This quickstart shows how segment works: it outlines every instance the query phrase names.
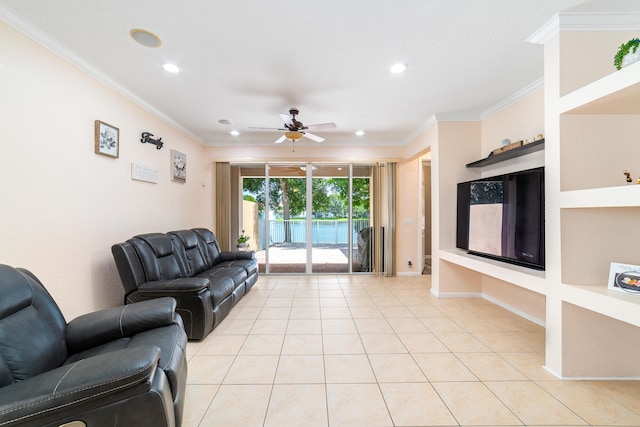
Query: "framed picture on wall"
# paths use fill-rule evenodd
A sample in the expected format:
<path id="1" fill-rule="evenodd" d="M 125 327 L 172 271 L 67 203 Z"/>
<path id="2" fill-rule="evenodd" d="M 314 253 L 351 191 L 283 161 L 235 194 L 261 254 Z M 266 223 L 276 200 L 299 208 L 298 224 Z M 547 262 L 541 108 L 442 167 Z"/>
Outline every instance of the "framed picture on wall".
<path id="1" fill-rule="evenodd" d="M 177 182 L 186 183 L 186 155 L 176 150 L 171 150 L 172 168 L 172 180 Z"/>
<path id="2" fill-rule="evenodd" d="M 627 264 L 615 263 L 611 263 L 608 285 L 608 289 L 630 293 L 640 294 L 640 266 Z"/>
<path id="3" fill-rule="evenodd" d="M 113 126 L 99 120 L 95 120 L 95 153 L 117 158 L 119 157 L 119 129 Z"/>

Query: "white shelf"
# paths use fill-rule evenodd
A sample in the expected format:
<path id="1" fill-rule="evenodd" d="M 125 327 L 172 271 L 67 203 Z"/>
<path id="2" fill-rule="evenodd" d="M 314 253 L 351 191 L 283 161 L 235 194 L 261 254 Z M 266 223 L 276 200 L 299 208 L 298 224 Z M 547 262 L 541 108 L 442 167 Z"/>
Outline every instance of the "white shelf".
<path id="1" fill-rule="evenodd" d="M 640 294 L 632 294 L 610 290 L 604 286 L 595 286 L 575 285 L 561 284 L 561 296 L 562 300 L 572 304 L 586 309 L 630 324 L 636 326 L 640 326 Z"/>
<path id="2" fill-rule="evenodd" d="M 634 184 L 611 187 L 600 188 L 579 190 L 565 191 L 561 193 L 560 208 L 594 208 L 617 207 L 635 207 L 640 206 L 640 185 Z M 621 180 L 625 178 L 621 175 Z"/>
<path id="3" fill-rule="evenodd" d="M 447 261 L 492 277 L 499 279 L 540 294 L 545 295 L 547 287 L 545 278 L 546 276 L 544 271 L 533 270 L 528 268 L 510 264 L 491 259 L 469 254 L 465 251 L 458 249 L 448 249 L 446 250 L 440 250 L 440 258 Z"/>
<path id="4" fill-rule="evenodd" d="M 570 93 L 560 98 L 559 109 L 560 114 L 640 114 L 640 79 L 640 62 L 637 62 Z"/>

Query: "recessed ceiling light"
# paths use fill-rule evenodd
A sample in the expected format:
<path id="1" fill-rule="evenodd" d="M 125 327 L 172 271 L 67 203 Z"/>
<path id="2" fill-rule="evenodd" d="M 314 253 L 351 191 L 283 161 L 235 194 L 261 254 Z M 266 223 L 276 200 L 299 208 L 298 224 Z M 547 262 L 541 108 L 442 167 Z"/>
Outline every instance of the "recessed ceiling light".
<path id="1" fill-rule="evenodd" d="M 219 122 L 218 123 L 222 125 L 228 125 L 232 124 L 232 121 L 231 121 L 227 119 L 221 119 L 217 121 Z"/>
<path id="2" fill-rule="evenodd" d="M 230 131 L 230 134 L 234 136 L 238 136 L 240 134 L 239 131 L 235 130 L 231 130 L 233 131 Z"/>
<path id="3" fill-rule="evenodd" d="M 360 130 L 359 130 L 354 133 L 358 136 L 362 136 L 366 133 L 364 131 Z"/>
<path id="4" fill-rule="evenodd" d="M 180 69 L 174 64 L 168 63 L 163 65 L 164 70 L 171 73 L 179 73 L 180 71 Z"/>
<path id="5" fill-rule="evenodd" d="M 142 45 L 146 47 L 155 48 L 160 47 L 162 43 L 158 36 L 146 30 L 140 29 L 131 29 L 130 32 L 130 36 L 137 42 Z"/>
<path id="6" fill-rule="evenodd" d="M 403 72 L 407 69 L 407 65 L 402 63 L 396 63 L 398 64 L 394 64 L 391 68 L 391 72 L 395 74 L 401 73 Z"/>

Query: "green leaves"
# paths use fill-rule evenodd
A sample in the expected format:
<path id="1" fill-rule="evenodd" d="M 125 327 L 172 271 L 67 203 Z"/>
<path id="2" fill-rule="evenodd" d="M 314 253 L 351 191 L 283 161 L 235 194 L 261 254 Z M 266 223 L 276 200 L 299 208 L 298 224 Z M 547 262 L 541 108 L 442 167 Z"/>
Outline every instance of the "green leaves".
<path id="1" fill-rule="evenodd" d="M 618 71 L 622 68 L 622 63 L 625 56 L 629 53 L 636 53 L 637 49 L 640 44 L 640 38 L 634 38 L 625 43 L 620 46 L 618 51 L 614 57 L 614 65 Z"/>

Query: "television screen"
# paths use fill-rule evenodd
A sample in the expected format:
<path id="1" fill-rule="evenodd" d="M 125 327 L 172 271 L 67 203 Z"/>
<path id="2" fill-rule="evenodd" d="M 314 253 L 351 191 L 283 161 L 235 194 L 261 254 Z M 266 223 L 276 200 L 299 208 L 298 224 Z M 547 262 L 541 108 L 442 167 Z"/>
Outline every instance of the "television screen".
<path id="1" fill-rule="evenodd" d="M 457 231 L 456 239 L 457 247 L 467 250 L 471 253 L 533 268 L 544 269 L 545 262 L 544 245 L 544 168 L 537 168 L 524 171 L 470 181 L 458 184 Z"/>

